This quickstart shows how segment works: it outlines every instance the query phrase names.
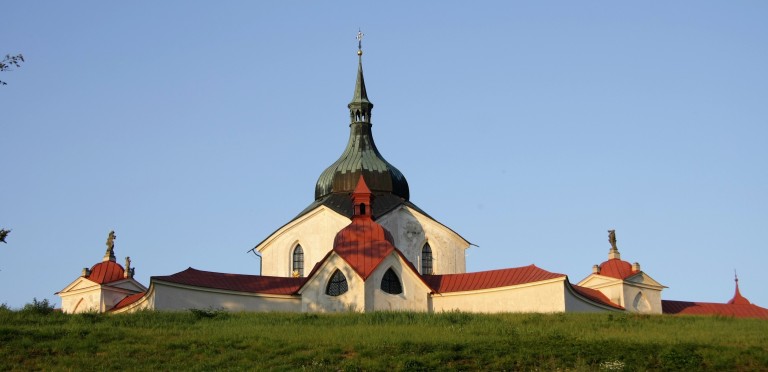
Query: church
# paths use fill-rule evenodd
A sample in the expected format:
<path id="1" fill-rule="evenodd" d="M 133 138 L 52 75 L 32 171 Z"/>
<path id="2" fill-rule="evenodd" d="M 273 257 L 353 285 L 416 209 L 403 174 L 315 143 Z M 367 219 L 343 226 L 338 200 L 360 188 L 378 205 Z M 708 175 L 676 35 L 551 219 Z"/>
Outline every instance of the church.
<path id="1" fill-rule="evenodd" d="M 183 311 L 189 309 L 207 309 L 233 311 L 339 312 L 400 311 L 438 312 L 455 311 L 491 313 L 502 312 L 630 312 L 650 314 L 717 314 L 726 316 L 768 318 L 768 310 L 752 304 L 740 294 L 737 281 L 734 299 L 724 304 L 662 300 L 663 285 L 641 270 L 640 264 L 622 260 L 616 241 L 615 231 L 609 230 L 608 260 L 592 267 L 591 273 L 574 285 L 567 275 L 551 272 L 533 265 L 480 272 L 466 272 L 465 251 L 472 245 L 456 231 L 438 221 L 411 201 L 408 183 L 404 175 L 381 155 L 373 139 L 371 114 L 374 106 L 368 98 L 363 73 L 361 48 L 358 35 L 358 67 L 353 97 L 349 105 L 349 140 L 340 157 L 321 173 L 316 183 L 314 202 L 251 249 L 263 259 L 260 275 L 221 273 L 192 268 L 170 275 L 152 276 L 147 287 L 135 280 L 129 257 L 122 266 L 115 261 L 115 232 L 109 232 L 105 256 L 56 294 L 62 298 L 62 311 L 67 313 L 96 312 L 122 313 L 143 310 Z"/>

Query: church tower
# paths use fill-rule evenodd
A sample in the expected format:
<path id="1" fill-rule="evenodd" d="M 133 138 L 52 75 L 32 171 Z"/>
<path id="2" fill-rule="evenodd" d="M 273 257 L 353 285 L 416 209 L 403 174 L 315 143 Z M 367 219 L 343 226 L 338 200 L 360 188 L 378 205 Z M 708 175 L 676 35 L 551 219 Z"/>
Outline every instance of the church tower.
<path id="1" fill-rule="evenodd" d="M 358 182 L 359 177 L 363 176 L 368 187 L 376 194 L 389 194 L 407 201 L 409 197 L 409 188 L 406 179 L 399 170 L 385 160 L 377 148 L 373 138 L 371 118 L 372 110 L 374 106 L 368 98 L 363 74 L 361 40 L 363 35 L 358 33 L 358 66 L 357 77 L 352 100 L 348 105 L 350 120 L 350 133 L 348 142 L 341 156 L 321 174 L 317 182 L 315 192 L 315 199 L 320 200 L 332 194 L 349 195 L 354 189 Z"/>
<path id="2" fill-rule="evenodd" d="M 254 247 L 252 251 L 262 256 L 262 275 L 277 276 L 303 276 L 304 268 L 311 268 L 333 249 L 333 241 L 337 232 L 349 224 L 357 213 L 351 196 L 362 177 L 376 202 L 371 204 L 366 214 L 393 234 L 394 244 L 422 274 L 439 274 L 462 273 L 466 271 L 465 252 L 470 243 L 454 231 L 439 222 L 411 202 L 409 186 L 404 175 L 383 157 L 373 139 L 371 116 L 374 105 L 368 97 L 363 71 L 362 58 L 362 33 L 358 33 L 358 60 L 356 79 L 352 99 L 347 106 L 349 113 L 349 139 L 339 158 L 321 173 L 315 185 L 314 201 L 297 216 Z"/>

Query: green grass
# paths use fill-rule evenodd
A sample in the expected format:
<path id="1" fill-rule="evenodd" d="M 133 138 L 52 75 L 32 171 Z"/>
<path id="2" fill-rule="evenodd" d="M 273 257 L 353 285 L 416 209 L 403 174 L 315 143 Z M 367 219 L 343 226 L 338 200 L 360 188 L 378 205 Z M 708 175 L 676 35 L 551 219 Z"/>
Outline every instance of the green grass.
<path id="1" fill-rule="evenodd" d="M 312 314 L 192 312 L 176 313 L 148 312 L 122 315 L 41 313 L 26 311 L 0 310 L 0 370 L 319 370 L 591 370 L 768 370 L 768 321 L 714 317 L 643 316 L 620 314 L 514 314 L 480 315 L 461 313 L 424 314 L 420 313 Z"/>

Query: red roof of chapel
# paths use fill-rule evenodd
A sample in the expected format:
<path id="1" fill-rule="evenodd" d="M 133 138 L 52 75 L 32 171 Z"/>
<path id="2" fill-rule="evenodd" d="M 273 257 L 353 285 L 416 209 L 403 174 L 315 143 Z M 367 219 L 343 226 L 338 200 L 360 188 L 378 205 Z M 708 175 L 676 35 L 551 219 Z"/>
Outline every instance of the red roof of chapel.
<path id="1" fill-rule="evenodd" d="M 442 293 L 469 291 L 511 286 L 564 277 L 564 274 L 553 273 L 539 268 L 533 265 L 523 267 L 513 268 L 477 272 L 456 274 L 434 275 L 424 275 L 425 282 L 437 292 Z"/>
<path id="2" fill-rule="evenodd" d="M 294 294 L 300 287 L 307 278 L 280 277 L 253 275 L 233 274 L 213 272 L 198 270 L 191 267 L 183 271 L 167 276 L 153 276 L 151 279 L 155 281 L 160 281 L 192 286 L 252 293 L 288 295 Z"/>
<path id="3" fill-rule="evenodd" d="M 607 276 L 619 279 L 625 279 L 639 272 L 632 270 L 632 266 L 629 262 L 616 258 L 613 259 L 610 259 L 604 262 L 599 265 L 600 270 L 599 275 Z"/>
<path id="4" fill-rule="evenodd" d="M 714 315 L 731 316 L 741 318 L 753 318 L 768 319 L 768 309 L 750 303 L 749 300 L 742 296 L 739 289 L 738 278 L 736 278 L 735 292 L 733 298 L 726 303 L 716 303 L 696 302 L 676 301 L 662 300 L 662 305 L 663 313 L 672 314 L 697 315 Z"/>
<path id="5" fill-rule="evenodd" d="M 125 270 L 121 265 L 113 261 L 104 261 L 96 264 L 91 268 L 90 273 L 86 278 L 99 284 L 105 284 L 125 279 L 124 274 Z"/>
<path id="6" fill-rule="evenodd" d="M 365 280 L 384 259 L 395 250 L 394 241 L 390 233 L 382 226 L 373 220 L 371 214 L 371 192 L 361 175 L 351 197 L 358 204 L 362 203 L 367 205 L 366 214 L 360 214 L 359 210 L 354 212 L 352 222 L 337 233 L 333 245 L 333 251 L 343 259 Z"/>
<path id="7" fill-rule="evenodd" d="M 140 292 L 126 297 L 119 301 L 111 310 L 112 311 L 125 307 L 136 302 L 143 297 L 147 293 L 145 292 Z"/>

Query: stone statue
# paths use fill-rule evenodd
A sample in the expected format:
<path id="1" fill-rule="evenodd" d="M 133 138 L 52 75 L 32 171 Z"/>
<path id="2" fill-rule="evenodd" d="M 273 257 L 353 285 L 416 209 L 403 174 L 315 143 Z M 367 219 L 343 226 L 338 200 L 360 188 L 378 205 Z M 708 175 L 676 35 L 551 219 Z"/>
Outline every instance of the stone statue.
<path id="1" fill-rule="evenodd" d="M 131 266 L 131 260 L 129 256 L 127 256 L 125 260 L 125 268 L 128 272 L 130 270 Z"/>
<path id="2" fill-rule="evenodd" d="M 617 249 L 617 245 L 616 240 L 615 230 L 608 230 L 609 235 L 608 240 L 611 245 L 611 249 L 615 250 Z"/>
<path id="3" fill-rule="evenodd" d="M 108 238 L 106 244 L 108 248 L 108 251 L 110 251 L 114 249 L 114 241 L 116 237 L 115 233 L 113 230 L 109 232 Z"/>
<path id="4" fill-rule="evenodd" d="M 114 248 L 114 240 L 116 236 L 114 231 L 110 231 L 106 244 L 107 245 L 107 249 L 104 257 L 104 261 L 115 261 Z"/>

